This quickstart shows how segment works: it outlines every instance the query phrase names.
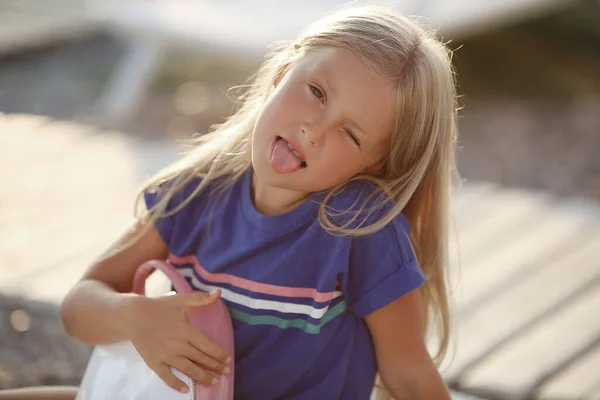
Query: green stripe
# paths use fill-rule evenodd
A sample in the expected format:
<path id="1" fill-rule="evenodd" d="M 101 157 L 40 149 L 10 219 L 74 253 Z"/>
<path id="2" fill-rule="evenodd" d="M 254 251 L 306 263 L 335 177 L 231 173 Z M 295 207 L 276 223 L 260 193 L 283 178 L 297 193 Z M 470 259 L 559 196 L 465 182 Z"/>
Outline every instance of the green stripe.
<path id="1" fill-rule="evenodd" d="M 335 306 L 329 309 L 321 319 L 319 324 L 314 324 L 302 319 L 295 319 L 287 320 L 275 316 L 269 315 L 256 316 L 231 308 L 230 311 L 232 318 L 253 325 L 269 325 L 276 326 L 282 329 L 293 328 L 297 328 L 302 329 L 308 333 L 315 334 L 319 333 L 322 326 L 346 310 L 346 301 L 342 301 Z"/>

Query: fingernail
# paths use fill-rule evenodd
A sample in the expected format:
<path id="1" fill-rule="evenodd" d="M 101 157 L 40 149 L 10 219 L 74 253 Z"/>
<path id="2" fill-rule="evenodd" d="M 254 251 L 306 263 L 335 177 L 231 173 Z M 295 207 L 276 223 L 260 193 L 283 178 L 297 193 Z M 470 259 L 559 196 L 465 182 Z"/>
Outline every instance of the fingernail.
<path id="1" fill-rule="evenodd" d="M 232 362 L 232 358 L 230 357 L 229 357 L 225 360 L 225 364 L 230 364 Z"/>
<path id="2" fill-rule="evenodd" d="M 225 374 L 228 374 L 230 371 L 230 367 L 226 367 L 223 369 L 223 373 Z"/>
<path id="3" fill-rule="evenodd" d="M 209 292 L 210 295 L 214 294 L 218 292 L 218 289 L 214 289 Z"/>
<path id="4" fill-rule="evenodd" d="M 186 386 L 182 386 L 184 387 L 181 387 L 180 392 L 185 394 L 186 393 L 188 392 L 188 388 Z"/>
<path id="5" fill-rule="evenodd" d="M 211 382 L 211 386 L 212 384 L 213 386 L 217 384 L 218 382 L 217 378 L 213 378 Z"/>

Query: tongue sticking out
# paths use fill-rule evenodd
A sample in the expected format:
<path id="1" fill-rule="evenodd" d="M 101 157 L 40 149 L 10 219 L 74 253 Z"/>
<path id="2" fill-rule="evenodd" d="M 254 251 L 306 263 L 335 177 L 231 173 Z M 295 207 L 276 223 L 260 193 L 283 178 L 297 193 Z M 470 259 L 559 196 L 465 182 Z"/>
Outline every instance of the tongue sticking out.
<path id="1" fill-rule="evenodd" d="M 286 141 L 282 139 L 277 139 L 274 145 L 271 156 L 271 165 L 273 169 L 278 173 L 284 174 L 293 172 L 301 168 L 303 161 L 298 157 L 289 149 Z"/>

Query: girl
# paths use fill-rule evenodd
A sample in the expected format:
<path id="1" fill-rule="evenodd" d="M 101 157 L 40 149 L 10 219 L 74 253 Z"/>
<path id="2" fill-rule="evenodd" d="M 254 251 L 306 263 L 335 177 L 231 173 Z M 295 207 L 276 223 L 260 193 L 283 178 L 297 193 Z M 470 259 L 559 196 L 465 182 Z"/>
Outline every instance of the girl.
<path id="1" fill-rule="evenodd" d="M 448 307 L 445 275 L 449 192 L 455 139 L 456 95 L 448 49 L 412 20 L 378 8 L 369 7 L 342 10 L 312 24 L 292 43 L 282 45 L 263 64 L 237 112 L 211 133 L 197 138 L 188 155 L 153 178 L 140 193 L 147 206 L 132 229 L 104 257 L 93 265 L 64 301 L 61 311 L 66 332 L 87 343 L 97 344 L 130 339 L 149 366 L 172 388 L 186 392 L 188 388 L 169 371 L 172 366 L 207 386 L 219 379 L 204 370 L 210 368 L 229 373 L 230 356 L 186 324 L 186 309 L 207 305 L 221 296 L 230 308 L 235 334 L 236 399 L 369 399 L 378 372 L 387 393 L 397 399 L 446 399 L 450 396 L 434 365 L 444 354 L 448 343 Z M 167 259 L 202 293 L 153 299 L 129 294 L 135 268 L 148 259 Z M 440 341 L 436 357 L 430 358 L 424 338 L 429 323 L 437 323 Z M 60 398 L 74 397 L 66 389 Z"/>

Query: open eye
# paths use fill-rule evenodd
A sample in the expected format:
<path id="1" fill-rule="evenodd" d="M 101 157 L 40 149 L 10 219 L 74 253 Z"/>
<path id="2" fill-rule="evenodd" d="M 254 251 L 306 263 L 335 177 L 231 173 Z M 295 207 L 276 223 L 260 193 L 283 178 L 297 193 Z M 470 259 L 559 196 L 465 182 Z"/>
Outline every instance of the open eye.
<path id="1" fill-rule="evenodd" d="M 318 88 L 315 86 L 309 84 L 310 89 L 313 94 L 322 102 L 326 101 L 325 100 L 325 96 L 322 90 Z"/>
<path id="2" fill-rule="evenodd" d="M 348 134 L 349 136 L 354 142 L 359 148 L 361 145 L 360 141 L 358 139 L 354 133 L 350 130 L 346 128 L 345 130 Z"/>

